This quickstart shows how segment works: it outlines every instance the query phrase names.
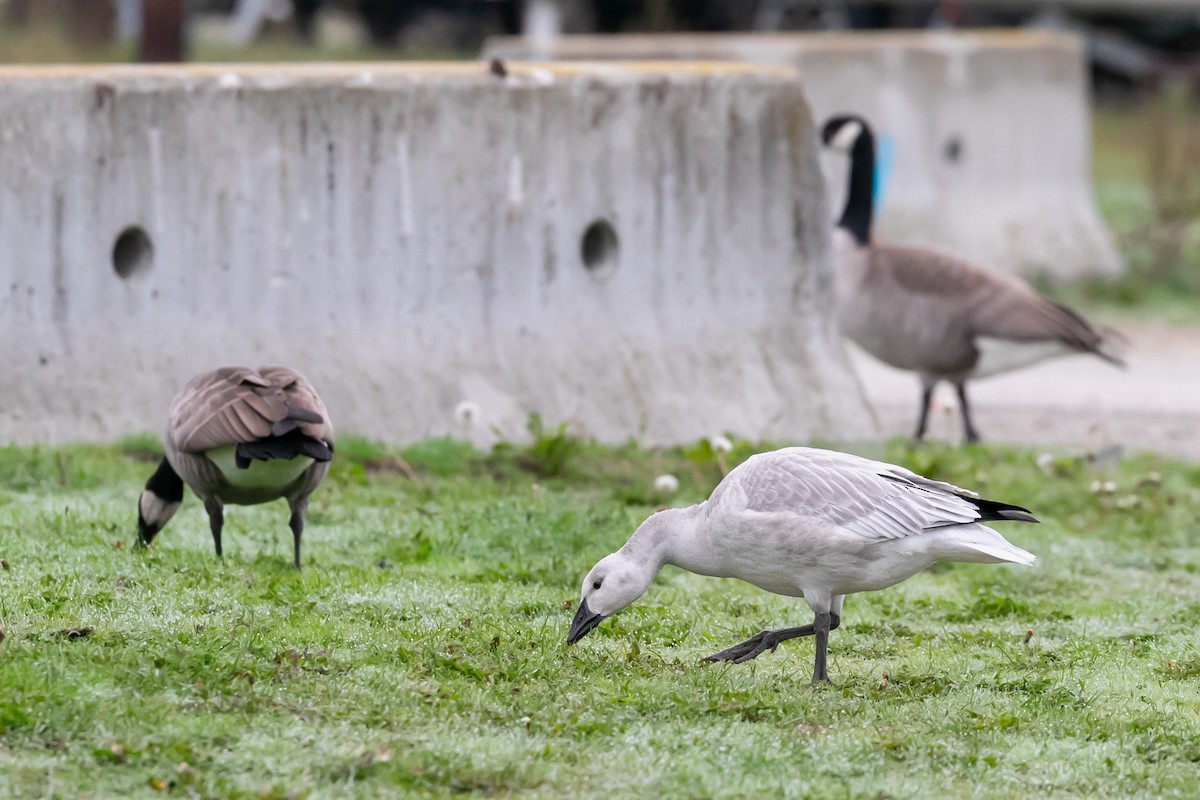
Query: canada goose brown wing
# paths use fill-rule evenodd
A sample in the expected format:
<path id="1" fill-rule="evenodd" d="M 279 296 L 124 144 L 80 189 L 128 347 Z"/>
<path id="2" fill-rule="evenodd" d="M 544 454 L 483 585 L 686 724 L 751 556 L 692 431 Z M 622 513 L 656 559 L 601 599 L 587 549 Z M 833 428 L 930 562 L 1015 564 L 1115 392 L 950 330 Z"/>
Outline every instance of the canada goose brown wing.
<path id="1" fill-rule="evenodd" d="M 1028 292 L 1000 291 L 988 302 L 976 308 L 971 327 L 977 336 L 998 338 L 1015 341 L 1057 341 L 1075 350 L 1105 355 L 1100 350 L 1105 336 L 1071 309 L 1029 290 Z"/>
<path id="2" fill-rule="evenodd" d="M 877 247 L 871 266 L 886 272 L 899 287 L 908 292 L 938 298 L 948 312 L 961 317 L 962 330 L 975 337 L 987 337 L 1018 342 L 1057 342 L 1076 351 L 1093 353 L 1116 364 L 1122 363 L 1118 358 L 1103 350 L 1106 340 L 1114 332 L 1095 327 L 1069 307 L 1050 300 L 1019 279 L 993 274 L 971 263 L 931 250 L 903 247 Z"/>
<path id="3" fill-rule="evenodd" d="M 1124 361 L 1110 350 L 1114 345 L 1119 348 L 1123 338 L 1118 332 L 1106 327 L 1093 325 L 1071 308 L 1041 295 L 1025 283 L 997 278 L 993 288 L 973 307 L 970 319 L 970 330 L 977 337 L 988 337 L 1017 342 L 1056 342 L 1077 352 L 1093 354 L 1117 366 L 1125 366 Z"/>
<path id="4" fill-rule="evenodd" d="M 251 442 L 273 436 L 280 436 L 299 427 L 306 434 L 331 442 L 333 433 L 324 406 L 307 380 L 293 371 L 279 366 L 257 370 L 241 367 L 225 367 L 194 377 L 179 393 L 172 404 L 167 433 L 177 449 L 187 453 L 203 453 L 216 447 Z"/>
<path id="5" fill-rule="evenodd" d="M 977 294 L 986 291 L 993 276 L 973 264 L 936 251 L 920 248 L 881 245 L 872 248 L 870 267 L 873 278 L 879 280 L 888 279 L 905 292 L 921 295 L 932 295 L 959 299 L 965 303 Z"/>
<path id="6" fill-rule="evenodd" d="M 259 374 L 273 385 L 280 387 L 286 398 L 291 414 L 283 423 L 277 423 L 272 430 L 273 435 L 282 435 L 293 429 L 298 428 L 307 435 L 331 444 L 334 440 L 334 431 L 328 411 L 310 381 L 297 371 L 281 366 L 266 366 L 259 369 Z"/>

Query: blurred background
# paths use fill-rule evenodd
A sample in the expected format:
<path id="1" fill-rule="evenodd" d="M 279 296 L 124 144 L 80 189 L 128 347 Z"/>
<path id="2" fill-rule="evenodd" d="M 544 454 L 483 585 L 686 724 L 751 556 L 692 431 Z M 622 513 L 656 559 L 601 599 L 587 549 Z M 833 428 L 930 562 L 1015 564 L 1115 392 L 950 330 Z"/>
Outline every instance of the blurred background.
<path id="1" fill-rule="evenodd" d="M 287 0 L 0 0 L 0 64 L 183 62 L 239 62 L 477 60 L 499 36 L 535 47 L 560 34 L 910 30 L 1047 29 L 1073 32 L 1085 44 L 1090 82 L 1093 187 L 1100 212 L 1115 240 L 1125 267 L 1117 278 L 1098 269 L 1079 280 L 1054 280 L 1050 273 L 1027 272 L 1039 290 L 1125 332 L 1134 344 L 1136 370 L 1117 377 L 1085 359 L 1056 362 L 989 382 L 981 393 L 997 441 L 1118 441 L 1199 458 L 1200 365 L 1200 0 L 1093 0 L 961 2 L 838 2 L 834 0 Z M 884 430 L 896 435 L 908 427 L 912 376 L 880 370 L 869 358 L 856 361 Z M 992 124 L 1048 112 L 1018 101 Z M 1028 245 L 1019 229 L 994 224 L 990 233 Z M 1003 156 L 1027 174 L 1031 167 L 1019 148 Z M 1002 136 L 1023 141 L 1055 131 L 1018 133 L 1005 127 Z M 811 82 L 810 96 L 825 86 L 818 76 L 801 76 Z M 1041 196 L 1022 199 L 1023 206 L 1038 206 Z M 1044 73 L 1054 82 L 1058 66 Z"/>
<path id="2" fill-rule="evenodd" d="M 1200 321 L 1200 59 L 1200 3 L 1189 0 L 1068 0 L 1051 3 L 1017 0 L 922 2 L 840 2 L 833 0 L 373 0 L 0 0 L 0 63 L 313 61 L 477 58 L 485 40 L 493 35 L 576 33 L 972 28 L 1027 26 L 1074 30 L 1086 38 L 1093 80 L 1094 174 L 1098 202 L 1125 259 L 1128 273 L 1120 280 L 1041 288 L 1077 304 L 1149 309 L 1157 319 L 1182 322 Z"/>

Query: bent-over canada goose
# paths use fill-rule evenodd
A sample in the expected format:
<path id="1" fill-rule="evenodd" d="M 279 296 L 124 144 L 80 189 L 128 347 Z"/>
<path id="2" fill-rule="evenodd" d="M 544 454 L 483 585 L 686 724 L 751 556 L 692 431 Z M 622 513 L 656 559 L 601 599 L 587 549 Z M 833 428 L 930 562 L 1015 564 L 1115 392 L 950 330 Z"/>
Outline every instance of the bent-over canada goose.
<path id="1" fill-rule="evenodd" d="M 140 543 L 147 546 L 181 506 L 185 481 L 201 499 L 209 516 L 216 554 L 222 557 L 223 504 L 252 505 L 286 497 L 291 511 L 290 524 L 294 539 L 294 566 L 300 568 L 301 535 L 309 496 L 326 475 L 334 448 L 334 434 L 327 410 L 310 382 L 296 371 L 278 365 L 259 368 L 225 367 L 193 377 L 173 399 L 165 440 L 165 456 L 146 484 L 138 502 L 138 535 Z"/>
<path id="2" fill-rule="evenodd" d="M 981 499 L 954 485 L 925 478 L 901 467 L 838 452 L 796 447 L 755 455 L 729 473 L 706 501 L 688 508 L 660 511 L 644 521 L 620 550 L 600 560 L 584 578 L 581 601 L 568 633 L 568 644 L 576 643 L 604 619 L 638 600 L 664 565 L 671 564 L 701 575 L 737 578 L 773 593 L 805 599 L 815 616 L 812 625 L 763 631 L 746 641 L 708 657 L 708 661 L 746 662 L 790 639 L 814 634 L 817 642 L 813 682 L 828 680 L 826 661 L 828 632 L 839 627 L 844 595 L 890 587 L 941 561 L 1034 565 L 1036 558 L 979 522 L 998 520 L 1037 522 L 1025 508 Z"/>
<path id="3" fill-rule="evenodd" d="M 859 116 L 845 115 L 832 117 L 823 127 L 822 138 L 827 147 L 850 154 L 848 194 L 845 207 L 832 239 L 839 318 L 843 333 L 868 352 L 891 366 L 919 373 L 922 384 L 921 408 L 915 438 L 920 440 L 925 434 L 932 393 L 939 380 L 951 382 L 957 388 L 967 442 L 980 439 L 971 418 L 965 387 L 967 380 L 1019 368 L 1056 355 L 1088 352 L 1121 367 L 1123 362 L 1104 348 L 1115 332 L 1093 326 L 1073 310 L 1046 298 L 1016 277 L 993 274 L 974 264 L 925 248 L 874 244 L 871 239 L 874 169 L 874 136 L 868 124 Z"/>

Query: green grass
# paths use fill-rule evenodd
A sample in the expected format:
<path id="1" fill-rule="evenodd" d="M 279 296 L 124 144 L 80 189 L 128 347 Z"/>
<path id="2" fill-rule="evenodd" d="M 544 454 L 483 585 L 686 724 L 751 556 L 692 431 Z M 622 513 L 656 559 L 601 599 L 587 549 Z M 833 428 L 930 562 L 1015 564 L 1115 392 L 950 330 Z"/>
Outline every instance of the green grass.
<path id="1" fill-rule="evenodd" d="M 740 584 L 665 570 L 644 598 L 571 649 L 563 643 L 582 577 L 596 559 L 618 547 L 657 502 L 651 480 L 666 470 L 682 480 L 674 505 L 701 500 L 720 476 L 707 446 L 668 451 L 598 447 L 545 427 L 532 447 L 504 446 L 484 456 L 451 441 L 431 441 L 399 452 L 347 439 L 326 484 L 314 495 L 301 574 L 289 569 L 290 542 L 283 503 L 227 511 L 226 562 L 215 560 L 203 511 L 193 496 L 149 551 L 131 550 L 135 498 L 152 468 L 152 439 L 111 447 L 0 450 L 0 797 L 234 797 L 433 796 L 660 797 L 1058 797 L 1192 795 L 1200 756 L 1200 468 L 1139 456 L 1103 473 L 1065 456 L 1039 470 L 1033 451 L 891 447 L 869 452 L 1034 508 L 1044 525 L 1004 525 L 1004 533 L 1042 558 L 1036 568 L 944 564 L 893 589 L 847 600 L 843 627 L 831 635 L 831 686 L 811 688 L 812 643 L 801 639 L 743 666 L 703 665 L 700 658 L 762 629 L 809 621 L 806 605 Z M 1091 490 L 1095 480 L 1115 482 L 1112 494 Z M 729 464 L 751 452 L 740 442 Z"/>

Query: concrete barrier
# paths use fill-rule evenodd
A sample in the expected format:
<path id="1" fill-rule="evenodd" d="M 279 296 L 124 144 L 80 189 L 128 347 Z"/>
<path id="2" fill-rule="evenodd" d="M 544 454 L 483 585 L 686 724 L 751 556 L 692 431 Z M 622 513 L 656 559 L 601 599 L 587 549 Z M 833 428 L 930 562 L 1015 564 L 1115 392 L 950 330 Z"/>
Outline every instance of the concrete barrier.
<path id="1" fill-rule="evenodd" d="M 486 45 L 487 57 L 572 59 L 633 58 L 722 59 L 797 67 L 818 122 L 837 112 L 856 111 L 871 120 L 881 134 L 885 169 L 879 233 L 890 241 L 938 246 L 999 270 L 1069 279 L 1118 274 L 1123 266 L 1111 236 L 1098 213 L 1092 192 L 1088 71 L 1083 41 L 1072 34 L 1048 31 L 916 32 L 912 33 L 567 36 L 536 47 L 520 38 L 496 38 Z M 844 160 L 823 160 L 836 208 L 846 180 Z"/>
<path id="2" fill-rule="evenodd" d="M 479 404 L 476 437 L 521 436 L 531 410 L 605 440 L 686 441 L 721 431 L 788 439 L 861 435 L 868 421 L 865 406 L 835 333 L 827 258 L 826 210 L 812 120 L 793 72 L 726 64 L 514 66 L 504 79 L 469 63 L 441 64 L 205 68 L 0 69 L 0 389 L 0 440 L 19 443 L 100 440 L 163 427 L 169 398 L 188 375 L 219 364 L 284 362 L 309 374 L 324 396 L 339 428 L 398 443 L 461 430 L 452 411 L 463 399 Z"/>

